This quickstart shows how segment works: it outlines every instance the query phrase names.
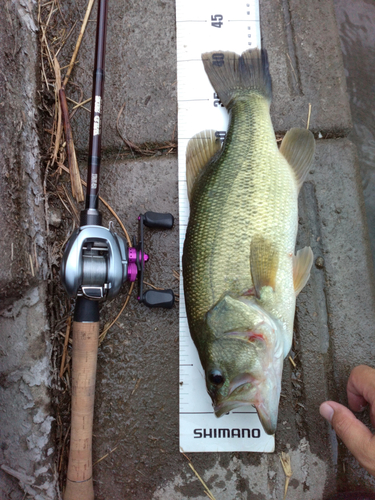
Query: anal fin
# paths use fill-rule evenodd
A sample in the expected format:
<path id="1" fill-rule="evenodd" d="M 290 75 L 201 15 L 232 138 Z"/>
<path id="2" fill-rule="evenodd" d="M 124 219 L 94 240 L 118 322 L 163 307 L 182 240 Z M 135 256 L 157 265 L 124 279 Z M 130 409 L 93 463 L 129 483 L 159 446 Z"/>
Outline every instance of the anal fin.
<path id="1" fill-rule="evenodd" d="M 187 186 L 189 201 L 191 201 L 191 196 L 194 184 L 200 173 L 209 162 L 214 155 L 221 149 L 221 140 L 215 136 L 215 130 L 205 130 L 195 135 L 189 140 L 186 151 L 186 172 Z"/>
<path id="2" fill-rule="evenodd" d="M 293 280 L 294 284 L 295 294 L 297 296 L 306 284 L 310 276 L 310 272 L 313 262 L 313 253 L 311 247 L 306 247 L 301 250 L 298 250 L 297 254 L 293 258 Z"/>

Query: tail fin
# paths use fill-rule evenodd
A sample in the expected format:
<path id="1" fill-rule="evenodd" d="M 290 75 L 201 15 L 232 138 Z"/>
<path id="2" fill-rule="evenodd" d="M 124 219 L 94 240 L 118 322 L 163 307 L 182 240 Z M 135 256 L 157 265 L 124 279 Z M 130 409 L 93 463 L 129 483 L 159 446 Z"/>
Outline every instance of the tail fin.
<path id="1" fill-rule="evenodd" d="M 230 109 L 235 98 L 248 93 L 248 91 L 254 91 L 259 93 L 271 102 L 272 95 L 272 83 L 269 68 L 267 52 L 265 49 L 253 49 L 245 52 L 240 56 L 232 52 L 224 52 L 220 51 L 201 54 L 205 70 L 211 83 L 224 106 Z"/>

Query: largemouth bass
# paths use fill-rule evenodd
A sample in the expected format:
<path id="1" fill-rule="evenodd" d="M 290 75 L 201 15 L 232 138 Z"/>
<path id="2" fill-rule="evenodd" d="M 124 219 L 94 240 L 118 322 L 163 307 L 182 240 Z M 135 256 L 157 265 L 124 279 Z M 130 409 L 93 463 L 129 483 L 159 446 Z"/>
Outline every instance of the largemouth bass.
<path id="1" fill-rule="evenodd" d="M 271 82 L 266 51 L 256 49 L 244 52 L 241 56 L 230 52 L 215 52 L 202 54 L 202 59 L 208 77 L 221 101 L 231 114 L 229 128 L 222 148 L 213 131 L 205 131 L 193 137 L 189 142 L 187 150 L 187 181 L 190 206 L 190 216 L 185 239 L 182 263 L 186 306 L 189 328 L 205 372 L 207 389 L 212 399 L 216 417 L 243 405 L 254 404 L 265 431 L 269 434 L 275 434 L 280 394 L 283 360 L 291 348 L 296 297 L 309 279 L 313 256 L 311 248 L 307 247 L 294 254 L 298 223 L 298 194 L 314 158 L 315 142 L 312 133 L 304 129 L 292 129 L 287 133 L 278 149 L 270 116 Z"/>

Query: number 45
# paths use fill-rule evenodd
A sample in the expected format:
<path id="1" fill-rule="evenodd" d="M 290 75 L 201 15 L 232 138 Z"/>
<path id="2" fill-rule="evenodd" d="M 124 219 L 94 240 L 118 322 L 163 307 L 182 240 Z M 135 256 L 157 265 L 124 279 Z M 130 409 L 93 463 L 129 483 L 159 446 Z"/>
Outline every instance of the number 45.
<path id="1" fill-rule="evenodd" d="M 211 15 L 211 26 L 218 28 L 222 28 L 221 27 L 223 24 L 222 19 L 223 21 L 223 16 L 221 15 Z"/>

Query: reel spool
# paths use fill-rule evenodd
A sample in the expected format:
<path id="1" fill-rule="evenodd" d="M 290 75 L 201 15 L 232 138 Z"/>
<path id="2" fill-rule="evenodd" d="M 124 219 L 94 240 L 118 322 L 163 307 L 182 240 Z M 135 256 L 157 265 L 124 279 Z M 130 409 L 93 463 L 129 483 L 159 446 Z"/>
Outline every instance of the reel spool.
<path id="1" fill-rule="evenodd" d="M 151 290 L 143 291 L 143 279 L 145 262 L 149 261 L 149 256 L 144 252 L 143 235 L 143 226 L 156 229 L 169 229 L 173 227 L 174 219 L 171 214 L 163 214 L 152 212 L 148 212 L 139 216 L 139 226 L 140 238 L 138 243 L 134 242 L 134 246 L 129 248 L 126 239 L 109 229 L 95 225 L 85 225 L 76 230 L 72 235 L 64 252 L 61 267 L 61 281 L 67 293 L 70 297 L 82 296 L 90 300 L 101 300 L 114 297 L 119 291 L 125 281 L 135 282 L 139 278 L 139 290 L 138 301 L 149 307 L 171 308 L 174 303 L 174 295 L 172 290 Z"/>

